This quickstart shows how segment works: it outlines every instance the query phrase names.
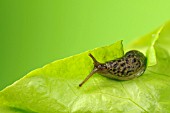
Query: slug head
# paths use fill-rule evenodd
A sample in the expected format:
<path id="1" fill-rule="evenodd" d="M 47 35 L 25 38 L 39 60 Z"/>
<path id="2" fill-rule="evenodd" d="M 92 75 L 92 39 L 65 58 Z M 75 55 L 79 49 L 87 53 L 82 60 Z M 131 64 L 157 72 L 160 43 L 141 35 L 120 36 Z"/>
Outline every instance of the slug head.
<path id="1" fill-rule="evenodd" d="M 93 61 L 94 67 L 94 68 L 91 72 L 79 85 L 80 88 L 92 75 L 93 75 L 98 72 L 99 72 L 103 73 L 107 71 L 107 69 L 104 65 L 104 64 L 98 62 L 91 53 L 89 55 Z"/>

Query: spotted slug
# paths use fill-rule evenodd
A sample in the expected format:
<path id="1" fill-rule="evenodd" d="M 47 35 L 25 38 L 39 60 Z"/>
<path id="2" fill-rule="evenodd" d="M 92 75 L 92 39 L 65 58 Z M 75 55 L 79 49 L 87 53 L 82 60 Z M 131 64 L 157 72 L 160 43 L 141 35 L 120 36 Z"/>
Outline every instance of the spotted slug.
<path id="1" fill-rule="evenodd" d="M 109 61 L 105 63 L 101 63 L 96 60 L 90 52 L 89 56 L 92 58 L 94 65 L 94 67 L 90 74 L 79 84 L 79 87 L 81 87 L 90 77 L 96 73 L 100 74 L 101 75 L 111 79 L 122 80 L 128 80 L 132 79 L 136 77 L 138 77 L 143 74 L 146 68 L 146 64 L 147 60 L 143 53 L 140 52 L 136 50 L 130 50 L 132 51 L 128 51 L 123 57 L 113 60 Z"/>

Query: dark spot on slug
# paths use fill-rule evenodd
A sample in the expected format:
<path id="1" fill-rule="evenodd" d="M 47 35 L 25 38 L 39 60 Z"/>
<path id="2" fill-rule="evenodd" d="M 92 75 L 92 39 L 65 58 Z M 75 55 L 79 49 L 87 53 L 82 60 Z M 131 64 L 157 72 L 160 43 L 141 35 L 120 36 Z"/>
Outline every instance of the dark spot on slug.
<path id="1" fill-rule="evenodd" d="M 121 59 L 118 59 L 120 60 L 116 60 L 119 62 L 121 62 Z"/>
<path id="2" fill-rule="evenodd" d="M 130 60 L 126 59 L 126 63 L 129 63 L 129 61 Z"/>
<path id="3" fill-rule="evenodd" d="M 127 68 L 131 68 L 130 64 L 129 66 L 128 64 Z"/>
<path id="4" fill-rule="evenodd" d="M 119 69 L 118 71 L 117 69 L 117 73 L 120 73 Z"/>
<path id="5" fill-rule="evenodd" d="M 118 74 L 116 73 L 118 72 L 113 72 L 114 75 Z"/>
<path id="6" fill-rule="evenodd" d="M 125 64 L 126 63 L 122 63 L 121 66 L 124 66 Z"/>
<path id="7" fill-rule="evenodd" d="M 116 71 L 115 67 L 114 69 L 111 70 Z"/>
<path id="8" fill-rule="evenodd" d="M 118 65 L 117 61 L 113 66 L 113 67 L 117 67 Z"/>
<path id="9" fill-rule="evenodd" d="M 132 63 L 135 63 L 136 61 L 135 57 L 133 60 L 132 58 Z"/>
<path id="10" fill-rule="evenodd" d="M 133 54 L 129 54 L 128 53 L 127 58 L 131 58 L 135 56 Z"/>

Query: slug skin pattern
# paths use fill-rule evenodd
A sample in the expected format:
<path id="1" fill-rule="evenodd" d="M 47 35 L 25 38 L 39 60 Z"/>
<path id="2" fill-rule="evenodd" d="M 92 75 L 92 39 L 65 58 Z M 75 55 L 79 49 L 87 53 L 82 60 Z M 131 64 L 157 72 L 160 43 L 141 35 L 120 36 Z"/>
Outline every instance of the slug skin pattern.
<path id="1" fill-rule="evenodd" d="M 101 74 L 101 75 L 112 79 L 123 80 L 129 80 L 139 76 L 143 74 L 146 68 L 146 64 L 147 60 L 145 56 L 140 52 L 136 50 L 132 50 L 128 52 L 122 57 L 111 61 L 109 61 L 105 63 L 101 63 L 96 60 L 93 56 L 94 55 L 90 54 L 89 55 L 92 59 L 94 64 L 94 68 L 91 72 L 79 85 L 81 87 L 93 74 L 97 73 Z"/>
<path id="2" fill-rule="evenodd" d="M 146 58 L 141 52 L 134 50 L 127 52 L 124 56 L 118 59 L 110 61 L 107 62 L 98 66 L 97 68 L 99 68 L 98 74 L 99 72 L 100 74 L 109 78 L 120 80 L 128 80 L 133 78 L 136 77 L 140 76 L 145 71 L 146 67 Z M 103 70 L 100 70 L 100 67 L 103 67 Z M 106 69 L 108 71 L 103 71 Z"/>

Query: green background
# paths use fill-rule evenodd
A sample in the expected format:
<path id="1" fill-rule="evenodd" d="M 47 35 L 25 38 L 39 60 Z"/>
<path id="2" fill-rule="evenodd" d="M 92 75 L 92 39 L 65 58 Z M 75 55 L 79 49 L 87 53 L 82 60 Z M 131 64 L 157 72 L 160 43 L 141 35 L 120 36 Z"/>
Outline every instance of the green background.
<path id="1" fill-rule="evenodd" d="M 137 38 L 153 30 L 158 27 L 166 21 L 170 19 L 170 0 L 52 0 L 26 0 L 0 0 L 0 89 L 2 89 L 8 85 L 9 85 L 29 72 L 46 64 L 55 60 L 63 58 L 86 51 L 87 50 L 106 45 L 111 44 L 119 40 L 124 40 L 125 45 Z"/>

